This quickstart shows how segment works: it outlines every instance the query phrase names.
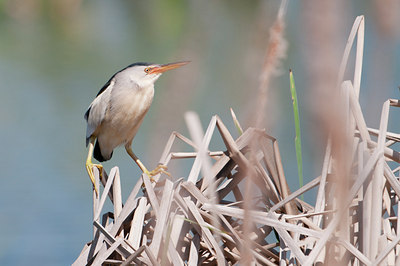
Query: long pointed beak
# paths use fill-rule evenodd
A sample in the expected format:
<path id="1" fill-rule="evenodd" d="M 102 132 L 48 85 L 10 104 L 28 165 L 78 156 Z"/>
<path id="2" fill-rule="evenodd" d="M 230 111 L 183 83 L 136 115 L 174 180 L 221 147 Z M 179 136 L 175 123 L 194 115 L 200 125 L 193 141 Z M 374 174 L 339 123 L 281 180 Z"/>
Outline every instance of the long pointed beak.
<path id="1" fill-rule="evenodd" d="M 166 71 L 181 67 L 189 63 L 191 61 L 183 61 L 181 62 L 177 62 L 165 64 L 158 66 L 155 67 L 151 69 L 149 74 L 154 74 L 166 72 Z"/>

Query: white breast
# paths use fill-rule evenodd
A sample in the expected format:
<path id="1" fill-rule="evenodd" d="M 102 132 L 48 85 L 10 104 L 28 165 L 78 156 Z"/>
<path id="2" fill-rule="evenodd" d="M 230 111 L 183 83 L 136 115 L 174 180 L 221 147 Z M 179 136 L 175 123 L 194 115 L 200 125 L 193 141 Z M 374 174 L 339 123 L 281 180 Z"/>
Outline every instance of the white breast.
<path id="1" fill-rule="evenodd" d="M 102 153 L 105 154 L 111 153 L 115 147 L 128 143 L 130 144 L 137 132 L 152 102 L 154 95 L 154 86 L 152 85 L 145 88 L 138 88 L 137 86 L 125 88 L 120 88 L 117 90 L 113 90 L 112 95 L 110 99 L 109 108 L 106 113 L 104 120 L 101 126 L 101 132 L 98 136 L 98 139 L 101 146 Z"/>

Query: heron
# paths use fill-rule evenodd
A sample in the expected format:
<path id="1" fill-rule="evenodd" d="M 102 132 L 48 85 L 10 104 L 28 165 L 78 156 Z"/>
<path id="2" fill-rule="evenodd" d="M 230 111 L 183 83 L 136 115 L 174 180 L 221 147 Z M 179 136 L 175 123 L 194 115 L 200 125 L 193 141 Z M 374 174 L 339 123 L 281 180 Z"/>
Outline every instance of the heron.
<path id="1" fill-rule="evenodd" d="M 144 173 L 153 181 L 153 176 L 165 171 L 167 166 L 159 165 L 153 170 L 149 171 L 134 153 L 131 146 L 133 140 L 144 118 L 150 107 L 154 97 L 154 84 L 157 80 L 164 72 L 186 65 L 190 61 L 182 61 L 165 64 L 155 64 L 139 62 L 130 65 L 115 73 L 100 90 L 88 108 L 84 116 L 87 123 L 86 140 L 86 147 L 89 146 L 86 164 L 86 168 L 97 195 L 98 191 L 95 182 L 93 167 L 97 167 L 102 174 L 103 165 L 91 162 L 93 157 L 100 162 L 106 161 L 111 159 L 113 151 L 116 147 L 124 145 L 126 151 Z"/>

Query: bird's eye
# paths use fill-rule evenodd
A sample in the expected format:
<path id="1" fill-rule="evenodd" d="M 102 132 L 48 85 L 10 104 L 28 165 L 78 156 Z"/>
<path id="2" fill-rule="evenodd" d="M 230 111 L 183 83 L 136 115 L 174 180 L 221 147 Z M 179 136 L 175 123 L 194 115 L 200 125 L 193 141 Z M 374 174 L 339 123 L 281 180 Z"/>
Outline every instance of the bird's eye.
<path id="1" fill-rule="evenodd" d="M 147 73 L 149 73 L 151 69 L 152 68 L 148 67 L 143 70 Z"/>

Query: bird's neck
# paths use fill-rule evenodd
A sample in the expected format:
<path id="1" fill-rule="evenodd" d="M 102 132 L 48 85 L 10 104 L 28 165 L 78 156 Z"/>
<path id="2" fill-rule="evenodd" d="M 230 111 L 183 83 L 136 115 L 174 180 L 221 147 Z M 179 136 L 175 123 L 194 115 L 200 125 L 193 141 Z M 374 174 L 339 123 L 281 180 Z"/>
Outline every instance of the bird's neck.
<path id="1" fill-rule="evenodd" d="M 154 84 L 159 77 L 161 75 L 159 75 L 152 79 L 145 79 L 135 80 L 134 77 L 131 77 L 131 82 L 136 83 L 139 88 L 148 89 L 154 89 Z"/>

